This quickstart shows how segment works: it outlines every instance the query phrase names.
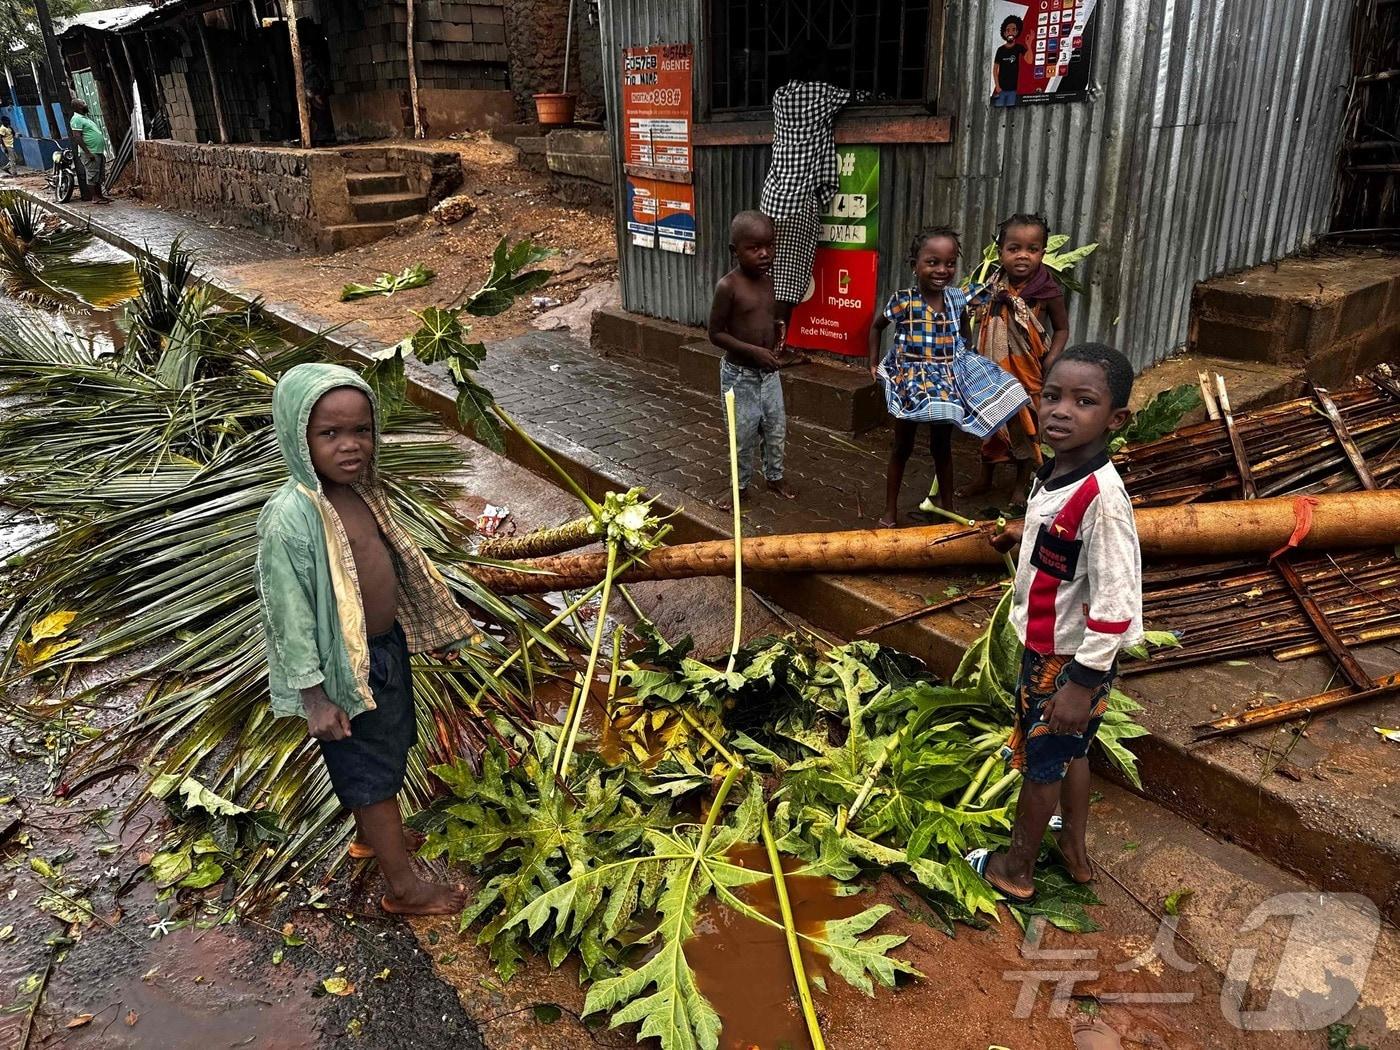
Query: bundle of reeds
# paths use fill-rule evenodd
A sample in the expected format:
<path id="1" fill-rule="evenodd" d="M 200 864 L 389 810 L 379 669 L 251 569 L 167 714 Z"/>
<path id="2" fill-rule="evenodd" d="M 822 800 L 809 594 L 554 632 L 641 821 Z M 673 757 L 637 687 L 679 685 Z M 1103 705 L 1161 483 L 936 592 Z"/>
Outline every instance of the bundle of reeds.
<path id="1" fill-rule="evenodd" d="M 1323 401 L 1314 395 L 1233 416 L 1258 497 L 1353 491 L 1364 487 L 1337 427 L 1322 409 Z M 1136 506 L 1161 506 L 1241 497 L 1243 485 L 1226 428 L 1218 420 L 1206 420 L 1151 443 L 1126 447 L 1114 458 Z M 1386 371 L 1378 370 L 1364 381 L 1330 397 L 1345 431 L 1379 487 L 1393 487 L 1400 476 L 1400 389 Z"/>

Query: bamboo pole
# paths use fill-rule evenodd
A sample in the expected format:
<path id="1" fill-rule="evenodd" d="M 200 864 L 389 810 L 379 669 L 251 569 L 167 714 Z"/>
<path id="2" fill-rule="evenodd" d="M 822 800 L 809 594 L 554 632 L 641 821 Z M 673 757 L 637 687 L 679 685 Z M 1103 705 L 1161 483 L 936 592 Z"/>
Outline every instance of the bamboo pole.
<path id="1" fill-rule="evenodd" d="M 295 0 L 281 0 L 288 28 L 290 48 L 293 68 L 300 136 L 302 148 L 310 148 L 312 144 L 310 113 L 306 89 L 302 55 L 295 4 Z"/>
<path id="2" fill-rule="evenodd" d="M 754 537 L 743 540 L 743 562 L 753 572 L 845 572 L 926 570 L 940 567 L 1002 564 L 1002 558 L 985 539 L 973 535 L 941 543 L 959 524 L 891 530 L 883 529 Z M 1246 553 L 1269 553 L 1287 544 L 1296 524 L 1294 498 L 1221 502 L 1136 510 L 1140 547 L 1145 558 L 1223 558 Z M 1390 546 L 1400 542 L 1400 490 L 1318 496 L 1311 530 L 1299 543 L 1301 549 L 1324 550 Z M 588 586 L 602 579 L 607 556 L 591 553 L 526 562 L 529 572 L 477 567 L 472 575 L 498 594 L 547 592 Z M 624 582 L 732 574 L 734 567 L 734 543 L 729 539 L 658 548 L 621 576 Z"/>
<path id="3" fill-rule="evenodd" d="M 213 63 L 205 29 L 203 12 L 193 15 L 194 22 L 209 78 L 220 142 L 225 145 L 230 141 L 222 96 L 222 92 Z"/>
<path id="4" fill-rule="evenodd" d="M 415 11 L 416 5 L 415 0 L 405 0 L 407 12 L 407 40 L 406 44 L 410 100 L 413 116 L 414 137 L 421 140 L 425 137 L 420 108 L 416 58 L 415 27 L 416 23 Z"/>
<path id="5" fill-rule="evenodd" d="M 1390 675 L 1377 682 L 1374 688 L 1359 692 L 1348 686 L 1310 697 L 1284 701 L 1232 715 L 1193 727 L 1201 731 L 1196 739 L 1203 740 L 1312 716 L 1351 704 L 1389 697 L 1400 691 L 1400 675 Z"/>

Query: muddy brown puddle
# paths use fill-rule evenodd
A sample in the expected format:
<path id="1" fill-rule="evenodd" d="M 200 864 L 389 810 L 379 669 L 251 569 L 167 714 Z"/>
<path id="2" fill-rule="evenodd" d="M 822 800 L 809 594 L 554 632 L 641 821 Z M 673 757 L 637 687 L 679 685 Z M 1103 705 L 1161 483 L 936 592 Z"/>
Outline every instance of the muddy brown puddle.
<path id="1" fill-rule="evenodd" d="M 796 996 L 784 930 L 764 925 L 711 898 L 701 907 L 695 933 L 685 945 L 685 954 L 695 971 L 699 988 L 723 1019 L 720 1050 L 805 1050 L 811 1046 Z M 865 895 L 837 896 L 839 884 L 829 878 L 790 874 L 804 865 L 796 858 L 782 857 L 785 880 L 796 927 L 803 935 L 822 936 L 827 922 L 856 915 L 871 903 Z M 769 879 L 735 889 L 737 897 L 774 921 L 781 922 L 773 881 Z M 824 956 L 803 944 L 801 956 L 810 981 L 820 975 L 830 989 L 843 980 L 831 972 Z M 729 860 L 743 867 L 765 872 L 771 870 L 763 847 L 746 844 L 729 852 Z M 820 1001 L 820 990 L 812 990 Z"/>

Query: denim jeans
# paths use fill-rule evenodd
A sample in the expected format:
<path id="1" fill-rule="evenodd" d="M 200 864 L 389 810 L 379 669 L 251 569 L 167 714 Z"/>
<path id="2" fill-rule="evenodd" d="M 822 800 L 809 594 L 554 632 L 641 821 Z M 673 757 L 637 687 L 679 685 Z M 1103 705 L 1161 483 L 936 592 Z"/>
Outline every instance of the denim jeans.
<path id="1" fill-rule="evenodd" d="M 1015 90 L 1007 91 L 1003 90 L 998 92 L 993 96 L 991 105 L 995 108 L 1012 108 L 1017 106 L 1018 102 L 1018 94 Z"/>
<path id="2" fill-rule="evenodd" d="M 768 481 L 782 481 L 785 431 L 785 409 L 779 372 L 765 372 L 737 365 L 725 360 L 721 364 L 721 393 L 734 389 L 739 465 L 739 481 L 741 488 L 746 488 L 751 478 L 753 457 L 760 443 L 762 447 L 763 474 Z"/>

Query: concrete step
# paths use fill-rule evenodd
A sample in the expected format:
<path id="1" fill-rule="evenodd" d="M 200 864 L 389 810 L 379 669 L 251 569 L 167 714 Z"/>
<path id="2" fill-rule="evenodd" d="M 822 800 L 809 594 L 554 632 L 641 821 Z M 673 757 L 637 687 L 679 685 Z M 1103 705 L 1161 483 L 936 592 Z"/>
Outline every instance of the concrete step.
<path id="1" fill-rule="evenodd" d="M 810 363 L 782 370 L 781 374 L 786 412 L 790 415 L 837 431 L 857 433 L 872 429 L 885 421 L 887 414 L 881 391 L 871 380 L 866 370 L 819 363 Z M 723 351 L 707 341 L 686 343 L 678 350 L 677 369 L 682 385 L 702 393 L 717 391 Z"/>
<path id="2" fill-rule="evenodd" d="M 1344 384 L 1354 376 L 1393 356 L 1400 336 L 1400 260 L 1358 250 L 1318 256 L 1290 258 L 1201 282 L 1194 287 L 1187 350 L 1192 353 L 1300 369 L 1311 380 L 1329 386 Z"/>
<path id="3" fill-rule="evenodd" d="M 674 370 L 682 386 L 707 395 L 717 390 L 721 351 L 706 340 L 703 330 L 627 312 L 620 308 L 603 308 L 594 314 L 591 341 L 594 350 L 604 355 L 617 354 L 643 360 L 661 369 Z M 787 414 L 839 432 L 860 433 L 884 424 L 886 415 L 881 391 L 863 368 L 855 368 L 836 363 L 817 362 L 782 370 Z"/>
<path id="4" fill-rule="evenodd" d="M 386 222 L 366 222 L 328 226 L 321 231 L 317 246 L 319 250 L 333 252 L 369 244 L 396 233 L 396 224 L 391 221 Z"/>
<path id="5" fill-rule="evenodd" d="M 408 193 L 411 187 L 408 177 L 405 173 L 397 171 L 383 172 L 351 172 L 346 175 L 347 188 L 352 198 L 381 194 Z"/>
<path id="6" fill-rule="evenodd" d="M 428 209 L 428 201 L 423 195 L 409 193 L 377 193 L 351 197 L 351 206 L 357 218 L 364 222 L 386 222 L 416 214 L 425 213 Z"/>

